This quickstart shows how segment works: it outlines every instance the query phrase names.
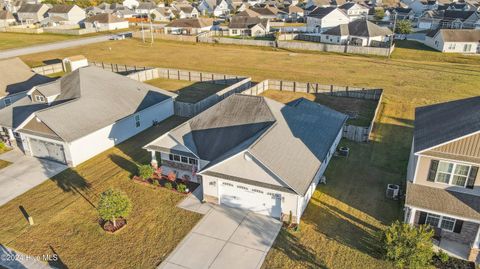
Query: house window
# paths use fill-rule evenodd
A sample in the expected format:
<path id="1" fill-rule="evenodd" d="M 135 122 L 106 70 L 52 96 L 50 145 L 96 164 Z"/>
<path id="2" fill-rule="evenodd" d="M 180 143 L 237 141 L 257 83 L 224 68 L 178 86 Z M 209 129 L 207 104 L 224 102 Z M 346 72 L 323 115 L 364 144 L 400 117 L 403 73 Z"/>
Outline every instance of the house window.
<path id="1" fill-rule="evenodd" d="M 471 166 L 462 164 L 451 163 L 443 161 L 439 161 L 437 173 L 435 178 L 435 182 L 464 187 L 466 186 L 467 180 L 471 170 Z"/>
<path id="2" fill-rule="evenodd" d="M 235 35 L 237 34 L 237 30 L 232 30 L 232 34 Z"/>
<path id="3" fill-rule="evenodd" d="M 435 214 L 427 213 L 427 215 L 425 223 L 428 224 L 433 227 L 440 228 L 447 231 L 453 232 L 455 227 L 456 219 Z"/>
<path id="4" fill-rule="evenodd" d="M 226 182 L 222 182 L 222 185 L 225 186 L 233 187 L 233 184 Z"/>
<path id="5" fill-rule="evenodd" d="M 448 49 L 453 50 L 455 49 L 456 45 L 455 43 L 450 43 Z"/>
<path id="6" fill-rule="evenodd" d="M 140 115 L 135 115 L 135 124 L 137 128 L 140 127 Z"/>
<path id="7" fill-rule="evenodd" d="M 248 190 L 248 188 L 243 186 L 237 185 L 237 188 L 245 190 Z"/>
<path id="8" fill-rule="evenodd" d="M 257 192 L 258 193 L 263 194 L 263 191 L 256 189 L 252 189 L 253 192 Z"/>
<path id="9" fill-rule="evenodd" d="M 173 161 L 174 159 L 174 155 L 173 154 L 169 154 L 169 160 Z"/>
<path id="10" fill-rule="evenodd" d="M 189 158 L 189 164 L 196 165 L 197 165 L 197 160 L 193 158 Z"/>
<path id="11" fill-rule="evenodd" d="M 35 95 L 35 100 L 38 102 L 45 102 L 45 100 L 44 96 L 39 95 Z"/>
<path id="12" fill-rule="evenodd" d="M 471 51 L 471 49 L 472 45 L 470 44 L 465 44 L 464 46 L 464 50 L 462 51 L 467 52 Z"/>
<path id="13" fill-rule="evenodd" d="M 4 100 L 5 106 L 7 106 L 11 105 L 11 101 L 10 98 L 5 98 Z"/>
<path id="14" fill-rule="evenodd" d="M 181 156 L 181 162 L 184 163 L 188 163 L 188 158 L 183 156 Z"/>
<path id="15" fill-rule="evenodd" d="M 178 155 L 173 155 L 173 160 L 179 162 L 180 160 L 180 156 Z"/>

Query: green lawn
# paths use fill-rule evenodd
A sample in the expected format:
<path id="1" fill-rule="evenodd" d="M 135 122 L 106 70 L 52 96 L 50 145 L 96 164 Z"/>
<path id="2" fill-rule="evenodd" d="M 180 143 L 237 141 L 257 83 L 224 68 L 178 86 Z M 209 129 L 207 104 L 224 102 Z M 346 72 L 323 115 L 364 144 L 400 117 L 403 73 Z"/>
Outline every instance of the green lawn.
<path id="1" fill-rule="evenodd" d="M 228 87 L 228 85 L 221 84 L 217 84 L 205 82 L 201 82 L 166 79 L 160 78 L 155 80 L 146 81 L 146 83 L 168 91 L 176 92 L 178 96 L 176 100 L 180 102 L 195 103 L 199 101 Z"/>
<path id="2" fill-rule="evenodd" d="M 62 58 L 69 55 L 84 54 L 91 60 L 133 65 L 165 67 L 251 76 L 255 82 L 270 78 L 385 89 L 381 113 L 374 129 L 374 141 L 367 144 L 347 143 L 351 148 L 351 156 L 347 159 L 334 159 L 326 172 L 328 185 L 318 187 L 302 219 L 301 231 L 297 233 L 282 231 L 265 260 L 264 268 L 389 268 L 388 264 L 381 259 L 376 232 L 402 216 L 401 204 L 384 199 L 386 183 L 403 183 L 411 144 L 414 107 L 472 96 L 480 94 L 480 58 L 443 54 L 431 51 L 418 51 L 397 46 L 390 60 L 381 57 L 288 51 L 269 48 L 249 47 L 157 41 L 152 45 L 146 45 L 136 40 L 126 40 L 119 43 L 109 42 L 21 57 L 32 66 L 48 59 Z M 22 251 L 39 252 L 47 248 L 49 242 L 54 242 L 57 251 L 71 257 L 83 251 L 81 265 L 92 265 L 94 259 L 98 267 L 118 257 L 113 250 L 111 259 L 105 255 L 106 246 L 81 242 L 71 247 L 62 240 L 63 232 L 70 239 L 74 235 L 82 236 L 77 227 L 92 227 L 83 231 L 98 230 L 94 213 L 79 195 L 60 192 L 51 181 L 39 190 L 35 189 L 20 197 L 17 202 L 0 208 L 0 215 L 14 215 L 0 223 L 0 242 L 10 242 L 20 231 L 20 238 L 12 241 L 12 245 Z M 128 265 L 138 261 L 139 252 L 150 253 L 161 247 L 160 256 L 149 255 L 146 264 L 150 265 L 174 246 L 163 247 L 169 234 L 174 232 L 168 226 L 172 222 L 163 214 L 156 219 L 148 218 L 145 222 L 136 218 L 131 220 L 129 229 L 140 229 L 135 223 L 149 227 L 140 241 L 129 239 L 124 243 L 135 255 L 119 258 Z M 96 158 L 77 169 L 84 178 L 97 178 L 92 188 L 97 193 L 107 185 L 118 184 L 128 190 L 127 171 L 107 160 L 104 165 L 98 165 Z M 21 224 L 22 217 L 17 215 L 18 205 L 24 201 L 38 213 L 42 212 L 39 225 L 30 229 Z M 157 206 L 156 196 L 148 195 L 149 202 L 138 202 L 140 198 L 135 199 L 143 213 Z M 80 202 L 78 210 L 58 211 L 65 205 L 64 200 Z M 50 219 L 60 231 L 48 236 L 52 230 L 41 223 Z M 133 186 L 129 194 L 136 197 L 149 193 Z M 146 237 L 148 233 L 156 234 L 160 245 L 155 245 Z M 86 233 L 91 241 L 105 243 L 98 231 L 96 237 Z M 100 248 L 99 255 L 94 255 L 90 245 Z M 169 194 L 167 199 L 171 205 L 178 200 Z M 195 216 L 189 214 L 187 227 L 194 222 Z M 178 235 L 177 241 L 187 232 L 185 227 Z M 64 222 L 72 222 L 78 225 L 65 225 Z M 161 226 L 160 231 L 153 229 L 157 225 Z M 112 266 L 121 263 L 113 261 Z"/>
<path id="3" fill-rule="evenodd" d="M 47 43 L 67 40 L 82 37 L 80 36 L 74 36 L 51 34 L 33 34 L 11 33 L 0 33 L 0 50 L 12 49 Z"/>
<path id="4" fill-rule="evenodd" d="M 3 219 L 0 223 L 0 243 L 31 255 L 53 254 L 57 253 L 62 261 L 54 264 L 59 267 L 78 268 L 152 268 L 159 264 L 191 229 L 201 217 L 201 215 L 177 208 L 176 204 L 186 196 L 164 189 L 154 189 L 132 182 L 129 177 L 136 171 L 136 163 L 149 163 L 149 154 L 140 147 L 186 120 L 181 118 L 175 117 L 167 120 L 159 126 L 153 127 L 133 138 L 95 157 L 73 169 L 68 169 L 57 176 L 0 207 L 0 215 Z M 126 227 L 117 234 L 106 234 L 98 224 L 98 216 L 95 209 L 100 193 L 111 187 L 125 191 L 133 203 L 133 210 Z M 35 225 L 30 227 L 19 209 L 21 205 L 34 219 Z"/>

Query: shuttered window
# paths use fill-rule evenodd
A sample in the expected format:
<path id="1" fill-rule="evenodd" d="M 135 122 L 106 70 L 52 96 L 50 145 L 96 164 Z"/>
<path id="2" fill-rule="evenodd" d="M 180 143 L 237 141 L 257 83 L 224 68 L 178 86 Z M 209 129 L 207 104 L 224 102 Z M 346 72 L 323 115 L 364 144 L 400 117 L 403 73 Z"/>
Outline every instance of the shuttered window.
<path id="1" fill-rule="evenodd" d="M 475 180 L 478 172 L 478 167 L 469 165 L 437 160 L 431 160 L 430 168 L 428 173 L 427 180 L 428 181 L 451 185 L 469 188 L 473 188 L 475 184 Z"/>

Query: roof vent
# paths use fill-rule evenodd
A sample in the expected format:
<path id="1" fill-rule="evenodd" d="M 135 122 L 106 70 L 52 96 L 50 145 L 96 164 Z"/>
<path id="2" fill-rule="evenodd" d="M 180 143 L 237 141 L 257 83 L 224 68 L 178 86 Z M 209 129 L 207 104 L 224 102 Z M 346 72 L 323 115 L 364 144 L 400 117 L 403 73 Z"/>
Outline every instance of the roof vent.
<path id="1" fill-rule="evenodd" d="M 244 154 L 244 159 L 248 161 L 252 161 L 252 159 L 250 155 L 246 152 Z"/>

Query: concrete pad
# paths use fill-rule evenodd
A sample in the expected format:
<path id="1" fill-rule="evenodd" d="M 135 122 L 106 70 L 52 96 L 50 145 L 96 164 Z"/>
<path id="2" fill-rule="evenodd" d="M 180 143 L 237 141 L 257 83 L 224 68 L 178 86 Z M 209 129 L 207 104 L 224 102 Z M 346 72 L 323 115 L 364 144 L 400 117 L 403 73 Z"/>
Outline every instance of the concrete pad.
<path id="1" fill-rule="evenodd" d="M 280 221 L 267 216 L 260 215 L 252 213 L 249 213 L 232 236 L 229 241 L 240 245 L 258 250 L 264 251 L 268 251 L 276 237 L 281 227 L 281 223 Z"/>
<path id="2" fill-rule="evenodd" d="M 260 265 L 263 260 L 264 252 L 245 247 L 230 243 L 227 243 L 213 263 L 210 268 L 213 269 L 223 269 L 227 268 L 230 269 L 235 269 L 256 268 Z"/>
<path id="3" fill-rule="evenodd" d="M 227 209 L 220 207 L 216 207 L 215 210 L 211 210 L 192 231 L 196 233 L 201 234 L 223 240 L 228 240 L 232 235 L 244 218 L 247 212 L 241 210 L 229 208 Z"/>
<path id="4" fill-rule="evenodd" d="M 201 235 L 194 233 L 190 233 L 184 241 L 176 248 L 167 262 L 173 263 L 187 268 L 196 269 L 208 268 L 210 264 L 214 261 L 218 254 L 225 244 L 224 241 L 213 238 L 207 236 Z"/>
<path id="5" fill-rule="evenodd" d="M 178 265 L 168 262 L 165 262 L 163 263 L 157 268 L 162 269 L 184 269 L 187 268 L 179 265 Z"/>

